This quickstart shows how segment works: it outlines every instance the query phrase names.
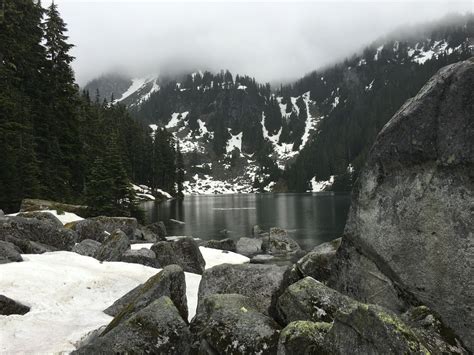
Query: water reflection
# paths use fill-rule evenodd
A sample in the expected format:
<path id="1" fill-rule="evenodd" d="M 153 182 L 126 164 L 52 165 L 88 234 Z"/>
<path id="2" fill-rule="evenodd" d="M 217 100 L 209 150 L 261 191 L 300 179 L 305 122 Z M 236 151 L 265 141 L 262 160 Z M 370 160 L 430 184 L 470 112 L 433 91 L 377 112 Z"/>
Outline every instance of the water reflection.
<path id="1" fill-rule="evenodd" d="M 182 201 L 173 200 L 162 203 L 147 202 L 143 204 L 146 214 L 147 220 L 151 222 L 162 220 L 166 223 L 170 235 L 190 235 L 204 239 L 217 239 L 224 238 L 223 230 L 227 230 L 227 236 L 236 239 L 243 236 L 248 236 L 253 225 L 258 224 L 265 229 L 276 226 L 287 229 L 303 248 L 309 249 L 320 243 L 331 240 L 341 235 L 343 231 L 350 203 L 350 196 L 346 194 L 300 194 L 287 193 L 283 194 L 245 194 L 202 196 L 188 196 Z M 170 218 L 184 221 L 186 225 L 178 225 L 167 222 Z"/>

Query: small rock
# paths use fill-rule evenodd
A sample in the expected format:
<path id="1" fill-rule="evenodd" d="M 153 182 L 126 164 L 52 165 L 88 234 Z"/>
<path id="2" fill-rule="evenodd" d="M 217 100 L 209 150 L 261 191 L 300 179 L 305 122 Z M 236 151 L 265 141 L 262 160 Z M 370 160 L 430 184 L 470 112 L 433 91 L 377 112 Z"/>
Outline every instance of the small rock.
<path id="1" fill-rule="evenodd" d="M 255 225 L 252 227 L 251 234 L 254 237 L 258 237 L 262 232 L 263 234 L 263 231 L 259 225 Z"/>
<path id="2" fill-rule="evenodd" d="M 247 256 L 251 256 L 260 253 L 262 250 L 262 239 L 258 239 L 243 237 L 238 240 L 238 241 L 236 245 L 236 249 L 237 253 Z"/>
<path id="3" fill-rule="evenodd" d="M 307 320 L 317 322 L 331 322 L 334 318 L 337 311 L 341 309 L 346 309 L 357 304 L 355 300 L 343 295 L 319 282 L 310 277 L 307 277 L 289 286 L 282 295 L 278 298 L 277 305 L 278 318 L 284 324 L 299 320 Z"/>
<path id="4" fill-rule="evenodd" d="M 205 267 L 205 261 L 199 249 L 197 242 L 192 237 L 184 237 L 171 242 L 159 242 L 154 244 L 151 249 L 156 255 L 156 257 L 160 265 L 163 266 L 174 264 L 181 266 L 184 270 L 184 271 L 199 274 L 203 274 Z"/>
<path id="5" fill-rule="evenodd" d="M 278 255 L 296 253 L 302 250 L 301 249 L 297 242 L 288 236 L 288 234 L 286 230 L 278 228 L 271 228 L 269 237 L 263 237 L 263 243 L 262 248 L 265 252 Z"/>
<path id="6" fill-rule="evenodd" d="M 84 256 L 95 257 L 102 244 L 94 240 L 89 239 L 85 239 L 73 247 L 72 251 L 76 253 Z"/>
<path id="7" fill-rule="evenodd" d="M 275 354 L 280 330 L 280 326 L 271 318 L 260 313 L 251 298 L 235 294 L 214 294 L 201 300 L 202 306 L 193 320 L 191 326 L 195 341 L 193 347 L 197 349 L 206 350 L 206 354 Z"/>
<path id="8" fill-rule="evenodd" d="M 160 265 L 156 257 L 155 253 L 151 250 L 146 248 L 144 248 L 137 250 L 128 250 L 121 256 L 121 261 L 130 263 L 134 263 L 143 265 L 156 268 L 160 268 Z"/>
<path id="9" fill-rule="evenodd" d="M 163 296 L 148 305 L 103 335 L 96 337 L 89 343 L 72 353 L 73 354 L 126 354 L 189 354 L 192 339 L 191 334 L 187 325 L 183 320 L 170 298 Z"/>
<path id="10" fill-rule="evenodd" d="M 3 295 L 0 295 L 0 315 L 2 315 L 7 316 L 16 314 L 19 315 L 23 315 L 30 311 L 30 307 L 26 306 L 7 297 Z"/>
<path id="11" fill-rule="evenodd" d="M 236 250 L 236 244 L 234 240 L 229 238 L 225 238 L 227 239 L 217 240 L 213 240 L 205 241 L 202 245 L 202 246 L 215 249 L 224 250 L 235 252 Z"/>
<path id="12" fill-rule="evenodd" d="M 130 243 L 128 238 L 123 231 L 117 229 L 109 236 L 107 238 L 97 251 L 96 258 L 101 261 L 120 261 L 123 253 L 129 249 Z"/>
<path id="13" fill-rule="evenodd" d="M 17 247 L 13 244 L 9 242 L 1 241 L 0 239 L 0 264 L 4 264 L 12 262 L 19 262 L 23 261 L 22 257 L 21 257 L 19 248 Z"/>
<path id="14" fill-rule="evenodd" d="M 182 318 L 187 322 L 188 313 L 186 295 L 186 289 L 185 276 L 182 268 L 176 265 L 168 265 L 163 270 L 129 292 L 118 300 L 103 312 L 116 318 L 109 324 L 107 331 L 134 313 L 150 304 L 155 300 L 162 296 L 166 296 L 170 297 L 179 311 Z"/>
<path id="15" fill-rule="evenodd" d="M 332 324 L 319 322 L 319 323 L 308 321 L 296 321 L 288 324 L 282 331 L 279 338 L 277 355 L 289 355 L 312 354 L 324 354 L 324 337 Z"/>

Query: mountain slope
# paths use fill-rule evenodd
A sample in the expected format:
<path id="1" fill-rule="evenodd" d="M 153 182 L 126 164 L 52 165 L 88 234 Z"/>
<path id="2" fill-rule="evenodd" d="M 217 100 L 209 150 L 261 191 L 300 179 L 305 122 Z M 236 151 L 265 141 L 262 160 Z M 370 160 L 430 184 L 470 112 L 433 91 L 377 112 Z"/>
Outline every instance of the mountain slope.
<path id="1" fill-rule="evenodd" d="M 248 192 L 258 190 L 296 191 L 319 190 L 333 184 L 334 189 L 349 189 L 353 178 L 363 163 L 366 155 L 378 132 L 405 100 L 414 95 L 428 78 L 444 65 L 465 59 L 472 55 L 473 15 L 451 17 L 447 20 L 387 37 L 370 45 L 360 53 L 338 64 L 310 74 L 291 85 L 272 91 L 269 84 L 261 85 L 248 76 L 234 76 L 228 71 L 218 73 L 198 72 L 176 78 L 152 77 L 130 80 L 128 88 L 117 95 L 115 101 L 126 105 L 133 116 L 155 128 L 164 127 L 171 132 L 179 143 L 185 159 L 187 193 Z"/>

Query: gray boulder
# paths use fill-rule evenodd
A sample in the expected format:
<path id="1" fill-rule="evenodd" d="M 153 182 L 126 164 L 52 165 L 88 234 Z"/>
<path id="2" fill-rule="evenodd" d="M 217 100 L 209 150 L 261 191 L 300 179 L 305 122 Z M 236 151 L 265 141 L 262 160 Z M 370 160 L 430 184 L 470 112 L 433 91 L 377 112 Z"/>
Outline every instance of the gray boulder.
<path id="1" fill-rule="evenodd" d="M 282 331 L 279 338 L 277 354 L 282 355 L 318 354 L 324 354 L 324 338 L 331 325 L 330 323 L 319 323 L 308 321 L 296 321 L 287 325 Z"/>
<path id="2" fill-rule="evenodd" d="M 84 256 L 95 257 L 102 244 L 101 243 L 94 240 L 89 239 L 85 239 L 73 247 L 72 251 L 76 253 Z"/>
<path id="3" fill-rule="evenodd" d="M 153 223 L 141 228 L 141 229 L 143 233 L 143 238 L 145 241 L 154 243 L 160 241 L 166 241 L 167 231 L 165 226 L 163 222 L 159 221 L 161 222 L 157 222 Z"/>
<path id="4" fill-rule="evenodd" d="M 101 245 L 97 251 L 95 258 L 101 261 L 120 261 L 123 253 L 130 248 L 130 243 L 128 238 L 122 230 L 117 229 L 111 234 L 107 238 Z"/>
<path id="5" fill-rule="evenodd" d="M 71 251 L 77 239 L 77 235 L 75 232 L 62 227 L 59 227 L 54 223 L 48 220 L 41 220 L 34 218 L 27 218 L 14 216 L 0 221 L 0 240 L 6 240 L 6 238 L 12 237 L 20 240 L 36 242 L 43 244 L 62 250 Z"/>
<path id="6" fill-rule="evenodd" d="M 426 306 L 411 307 L 409 310 L 400 317 L 404 323 L 408 325 L 419 339 L 423 342 L 424 346 L 433 354 L 468 354 L 468 351 L 462 346 L 462 342 L 460 340 L 442 321 L 439 317 Z"/>
<path id="7" fill-rule="evenodd" d="M 149 279 L 143 284 L 136 287 L 118 300 L 103 312 L 116 318 L 110 323 L 106 332 L 131 315 L 141 309 L 147 306 L 157 299 L 163 296 L 170 297 L 182 317 L 187 323 L 188 313 L 186 295 L 186 289 L 185 276 L 182 268 L 176 265 L 170 265 L 165 267 L 162 271 Z"/>
<path id="8" fill-rule="evenodd" d="M 296 253 L 301 251 L 301 249 L 297 242 L 288 236 L 288 234 L 286 230 L 278 228 L 271 228 L 269 236 L 263 238 L 263 243 L 262 248 L 266 253 L 278 255 L 285 254 L 291 254 Z"/>
<path id="9" fill-rule="evenodd" d="M 341 243 L 341 237 L 330 242 L 324 243 L 315 247 L 312 251 L 307 254 L 296 263 L 297 268 L 304 277 L 309 276 L 317 280 L 324 282 L 328 280 L 331 273 L 331 267 L 335 258 L 337 249 L 338 249 Z"/>
<path id="10" fill-rule="evenodd" d="M 13 244 L 21 251 L 21 254 L 41 254 L 47 252 L 57 251 L 58 249 L 51 246 L 40 243 L 22 239 L 7 235 L 4 240 Z"/>
<path id="11" fill-rule="evenodd" d="M 184 271 L 198 274 L 202 274 L 205 269 L 205 261 L 199 249 L 198 245 L 194 239 L 190 237 L 185 237 L 169 242 L 159 242 L 154 244 L 151 249 L 156 255 L 156 257 L 160 265 L 163 266 L 174 264 L 181 266 L 184 270 Z"/>
<path id="12" fill-rule="evenodd" d="M 198 299 L 198 312 L 203 305 L 203 301 L 208 295 L 217 294 L 226 294 L 233 293 L 242 295 L 251 298 L 255 304 L 259 312 L 268 315 L 275 315 L 275 306 L 278 296 L 282 293 L 289 283 L 287 276 L 288 268 L 274 265 L 243 264 L 239 265 L 222 264 L 206 270 L 203 275 L 199 288 Z"/>
<path id="13" fill-rule="evenodd" d="M 315 322 L 331 322 L 335 317 L 336 312 L 341 309 L 348 309 L 358 304 L 356 301 L 326 286 L 322 283 L 310 277 L 307 277 L 289 286 L 282 295 L 278 298 L 277 305 L 278 319 L 284 324 L 299 320 L 307 320 Z"/>
<path id="14" fill-rule="evenodd" d="M 67 212 L 74 213 L 82 217 L 87 217 L 88 213 L 88 206 L 75 205 L 67 204 L 53 201 L 37 199 L 23 199 L 20 208 L 20 212 L 27 212 L 45 210 L 52 210 L 63 211 Z"/>
<path id="15" fill-rule="evenodd" d="M 273 319 L 260 313 L 251 298 L 235 294 L 216 294 L 209 296 L 202 300 L 202 305 L 191 324 L 191 329 L 194 336 L 194 348 L 199 349 L 199 353 L 204 354 L 275 354 L 280 331 L 280 327 Z"/>
<path id="16" fill-rule="evenodd" d="M 474 156 L 474 58 L 447 66 L 434 75 L 415 97 L 407 101 L 381 131 L 367 159 L 366 166 L 361 172 L 354 193 L 344 238 L 349 240 L 405 295 L 412 297 L 416 303 L 424 304 L 437 313 L 450 328 L 461 337 L 470 351 L 474 351 L 474 284 L 472 280 L 473 270 L 474 220 L 472 216 Z M 358 287 L 358 293 L 353 297 L 366 297 L 359 290 L 368 288 L 355 284 L 363 279 L 354 280 L 353 274 L 346 272 L 365 266 L 355 265 L 350 269 L 342 267 L 334 278 L 340 280 L 334 284 L 346 292 Z"/>
<path id="17" fill-rule="evenodd" d="M 262 252 L 262 240 L 253 238 L 242 237 L 237 241 L 236 246 L 236 252 L 243 255 L 247 256 L 251 256 Z"/>
<path id="18" fill-rule="evenodd" d="M 20 254 L 20 249 L 13 244 L 9 242 L 1 241 L 0 239 L 0 264 L 4 264 L 12 262 L 19 262 L 23 261 L 23 260 Z"/>
<path id="19" fill-rule="evenodd" d="M 360 304 L 354 308 L 338 312 L 333 324 L 329 330 L 325 338 L 324 345 L 326 352 L 332 354 L 402 354 L 429 354 L 428 350 L 412 330 L 397 316 L 377 306 Z"/>
<path id="20" fill-rule="evenodd" d="M 156 257 L 155 253 L 151 249 L 143 248 L 138 250 L 127 250 L 123 255 L 122 253 L 121 261 L 131 263 L 141 264 L 142 265 L 157 268 L 161 267 Z"/>
<path id="21" fill-rule="evenodd" d="M 145 307 L 106 333 L 93 339 L 90 343 L 83 346 L 72 354 L 165 354 L 189 354 L 192 339 L 191 334 L 187 325 L 183 320 L 170 298 L 163 296 Z"/>
<path id="22" fill-rule="evenodd" d="M 205 247 L 222 250 L 234 252 L 236 251 L 236 243 L 233 239 L 227 238 L 226 239 L 218 240 L 211 240 L 203 242 L 201 245 Z"/>
<path id="23" fill-rule="evenodd" d="M 3 295 L 0 295 L 0 315 L 8 316 L 11 315 L 23 315 L 30 311 L 30 307 L 26 306 Z"/>
<path id="24" fill-rule="evenodd" d="M 97 216 L 99 217 L 90 218 L 68 224 L 67 227 L 78 232 L 78 240 L 81 241 L 85 239 L 91 239 L 103 243 L 109 234 L 113 232 L 117 229 L 121 230 L 130 240 L 142 238 L 138 228 L 138 224 L 136 218 L 118 217 Z"/>
<path id="25" fill-rule="evenodd" d="M 253 256 L 250 260 L 250 263 L 255 264 L 266 264 L 271 263 L 275 260 L 275 256 L 271 255 L 263 254 Z"/>
<path id="26" fill-rule="evenodd" d="M 57 226 L 57 228 L 62 228 L 63 224 L 56 216 L 51 213 L 46 211 L 44 212 L 34 211 L 30 211 L 32 212 L 21 212 L 16 215 L 19 217 L 30 218 L 34 218 L 40 220 L 46 220 L 51 222 Z"/>

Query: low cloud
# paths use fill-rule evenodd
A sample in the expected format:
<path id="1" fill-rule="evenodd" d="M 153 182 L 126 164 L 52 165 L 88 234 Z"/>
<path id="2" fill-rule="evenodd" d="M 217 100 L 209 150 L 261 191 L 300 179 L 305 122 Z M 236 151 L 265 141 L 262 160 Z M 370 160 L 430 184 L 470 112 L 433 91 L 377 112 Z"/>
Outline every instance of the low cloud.
<path id="1" fill-rule="evenodd" d="M 112 71 L 117 71 L 134 76 L 153 74 L 170 74 L 199 69 L 215 71 L 227 68 L 234 73 L 252 75 L 262 82 L 274 82 L 290 80 L 349 55 L 397 27 L 438 19 L 449 13 L 472 11 L 472 1 L 458 2 L 447 1 L 429 2 L 400 1 L 396 2 L 383 1 L 375 2 L 347 1 L 317 2 L 209 2 L 131 2 L 55 0 L 62 15 L 68 25 L 70 40 L 75 46 L 72 53 L 76 58 L 73 64 L 78 82 L 82 85 L 97 76 Z"/>

